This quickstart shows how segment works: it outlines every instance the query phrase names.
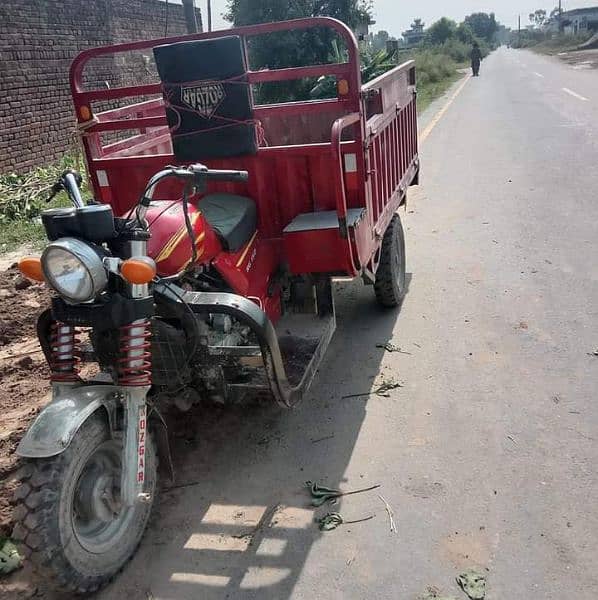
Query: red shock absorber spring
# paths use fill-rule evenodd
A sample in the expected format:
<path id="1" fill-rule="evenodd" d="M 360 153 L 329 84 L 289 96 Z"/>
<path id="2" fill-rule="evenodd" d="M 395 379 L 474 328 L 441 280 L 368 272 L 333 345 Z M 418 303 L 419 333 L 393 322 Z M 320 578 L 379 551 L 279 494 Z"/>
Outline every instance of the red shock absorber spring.
<path id="1" fill-rule="evenodd" d="M 78 351 L 80 341 L 77 337 L 76 327 L 56 321 L 52 323 L 50 337 L 51 359 L 50 358 L 51 377 L 51 381 L 56 382 L 74 382 L 79 380 L 79 367 L 80 359 Z"/>
<path id="2" fill-rule="evenodd" d="M 120 353 L 118 365 L 118 384 L 124 386 L 151 386 L 151 338 L 150 320 L 143 319 L 124 326 L 120 327 L 120 340 L 119 347 Z"/>

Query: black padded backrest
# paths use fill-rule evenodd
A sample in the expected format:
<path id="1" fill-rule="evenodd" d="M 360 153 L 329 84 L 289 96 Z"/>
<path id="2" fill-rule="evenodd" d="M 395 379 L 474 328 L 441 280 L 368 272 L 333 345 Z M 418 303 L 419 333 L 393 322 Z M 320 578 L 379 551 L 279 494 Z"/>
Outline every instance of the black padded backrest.
<path id="1" fill-rule="evenodd" d="M 250 88 L 247 82 L 247 68 L 241 39 L 237 36 L 229 36 L 216 39 L 181 42 L 154 47 L 154 54 L 159 74 L 163 84 L 167 118 L 171 132 L 175 157 L 182 161 L 189 161 L 254 154 L 258 150 Z"/>

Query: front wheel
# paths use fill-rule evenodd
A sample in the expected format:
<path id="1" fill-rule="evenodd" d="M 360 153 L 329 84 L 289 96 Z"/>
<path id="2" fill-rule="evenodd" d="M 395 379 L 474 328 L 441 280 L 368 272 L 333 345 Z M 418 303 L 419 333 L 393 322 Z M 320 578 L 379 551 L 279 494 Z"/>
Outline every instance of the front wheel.
<path id="1" fill-rule="evenodd" d="M 22 544 L 24 551 L 40 574 L 48 576 L 56 588 L 74 593 L 87 593 L 95 591 L 110 581 L 133 555 L 144 533 L 151 510 L 151 502 L 138 502 L 132 507 L 123 506 L 120 501 L 120 487 L 122 442 L 111 438 L 105 420 L 99 415 L 94 415 L 83 426 L 63 453 L 53 458 L 31 460 L 20 471 L 21 484 L 16 493 L 15 526 L 13 537 Z M 155 492 L 157 471 L 157 461 L 153 444 L 149 437 L 146 449 L 146 491 L 153 500 Z"/>
<path id="2" fill-rule="evenodd" d="M 395 214 L 389 224 L 383 238 L 380 253 L 380 261 L 376 275 L 374 288 L 377 300 L 381 306 L 388 308 L 395 308 L 401 305 L 406 293 L 406 266 L 404 233 L 399 215 Z"/>

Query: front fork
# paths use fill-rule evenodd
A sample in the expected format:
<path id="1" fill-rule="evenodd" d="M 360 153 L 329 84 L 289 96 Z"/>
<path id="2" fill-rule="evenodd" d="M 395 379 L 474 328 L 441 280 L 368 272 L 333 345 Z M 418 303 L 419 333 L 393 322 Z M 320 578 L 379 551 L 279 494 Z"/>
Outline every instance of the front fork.
<path id="1" fill-rule="evenodd" d="M 124 414 L 124 432 L 121 479 L 121 498 L 124 506 L 132 506 L 139 501 L 151 501 L 149 495 L 144 492 L 146 455 L 148 427 L 147 395 L 151 386 L 151 365 L 150 320 L 141 319 L 120 328 L 118 382 Z M 127 258 L 147 257 L 147 241 L 143 239 L 133 239 L 128 242 Z M 141 299 L 149 296 L 149 284 L 127 284 L 127 293 L 132 298 Z"/>
<path id="2" fill-rule="evenodd" d="M 94 396 L 94 400 L 108 409 L 111 431 L 122 431 L 123 445 L 121 460 L 121 500 L 124 505 L 132 506 L 139 501 L 151 501 L 150 497 L 144 491 L 146 475 L 146 452 L 148 440 L 148 422 L 147 395 L 151 387 L 152 364 L 151 360 L 150 321 L 149 315 L 119 328 L 119 354 L 117 368 L 116 385 L 111 393 L 106 385 L 105 397 L 100 400 Z M 54 323 L 51 334 L 51 353 L 50 362 L 54 389 L 53 400 L 58 400 L 61 394 L 69 388 L 86 390 L 79 377 L 79 360 L 75 327 L 61 323 Z M 126 258 L 147 257 L 147 234 L 142 230 L 130 232 L 131 237 L 125 249 Z M 124 291 L 132 299 L 142 299 L 150 297 L 149 284 L 127 284 Z M 29 456 L 38 451 L 39 444 L 26 448 Z M 36 432 L 34 437 L 44 438 L 44 426 Z M 69 437 L 61 444 L 64 449 L 72 437 L 69 430 Z M 121 425 L 116 416 L 121 410 L 123 416 Z"/>
<path id="3" fill-rule="evenodd" d="M 132 506 L 139 501 L 150 501 L 151 499 L 148 494 L 144 492 L 145 474 L 145 462 L 147 442 L 147 406 L 146 399 L 149 386 L 143 387 L 131 387 L 121 388 L 124 413 L 124 432 L 121 479 L 121 498 L 124 505 Z"/>

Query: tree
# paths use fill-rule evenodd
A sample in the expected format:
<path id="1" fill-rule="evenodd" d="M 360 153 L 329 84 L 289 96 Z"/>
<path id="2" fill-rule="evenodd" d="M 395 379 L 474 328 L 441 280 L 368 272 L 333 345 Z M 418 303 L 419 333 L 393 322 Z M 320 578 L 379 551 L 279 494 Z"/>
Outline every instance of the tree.
<path id="1" fill-rule="evenodd" d="M 426 41 L 433 45 L 442 45 L 448 40 L 456 35 L 457 29 L 457 23 L 445 17 L 443 17 L 432 25 L 429 28 L 426 33 Z"/>
<path id="2" fill-rule="evenodd" d="M 371 19 L 372 4 L 371 0 L 295 0 L 290 2 L 286 0 L 261 0 L 257 2 L 253 0 L 227 0 L 228 11 L 224 18 L 238 26 L 243 25 L 292 19 L 306 17 L 329 16 L 339 19 L 354 28 L 358 23 Z"/>
<path id="3" fill-rule="evenodd" d="M 471 45 L 475 40 L 475 36 L 472 29 L 468 24 L 463 22 L 458 25 L 456 33 L 458 40 L 464 43 Z"/>
<path id="4" fill-rule="evenodd" d="M 477 37 L 485 40 L 490 43 L 492 42 L 494 36 L 498 29 L 498 25 L 494 13 L 474 13 L 464 18 L 464 23 L 468 25 Z"/>
<path id="5" fill-rule="evenodd" d="M 416 18 L 412 24 L 411 25 L 411 30 L 414 31 L 423 31 L 425 24 L 422 20 L 421 18 Z"/>
<path id="6" fill-rule="evenodd" d="M 529 19 L 532 24 L 537 28 L 541 28 L 545 24 L 547 20 L 547 11 L 543 9 L 539 9 L 529 15 Z M 558 7 L 557 9 L 558 13 Z"/>
<path id="7" fill-rule="evenodd" d="M 386 30 L 381 30 L 371 35 L 371 44 L 375 51 L 386 50 L 386 44 L 391 38 L 390 34 Z"/>
<path id="8" fill-rule="evenodd" d="M 353 27 L 367 19 L 371 21 L 371 2 L 367 0 L 259 0 L 227 0 L 227 11 L 225 18 L 238 26 L 308 17 L 329 16 L 336 18 Z M 279 32 L 255 37 L 249 40 L 249 56 L 251 69 L 268 68 L 272 69 L 328 63 L 333 52 L 333 41 L 338 39 L 330 29 L 319 29 Z M 257 95 L 260 103 L 301 100 L 309 97 L 310 82 L 296 81 L 260 85 Z"/>

